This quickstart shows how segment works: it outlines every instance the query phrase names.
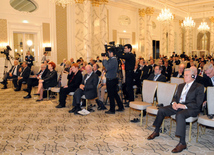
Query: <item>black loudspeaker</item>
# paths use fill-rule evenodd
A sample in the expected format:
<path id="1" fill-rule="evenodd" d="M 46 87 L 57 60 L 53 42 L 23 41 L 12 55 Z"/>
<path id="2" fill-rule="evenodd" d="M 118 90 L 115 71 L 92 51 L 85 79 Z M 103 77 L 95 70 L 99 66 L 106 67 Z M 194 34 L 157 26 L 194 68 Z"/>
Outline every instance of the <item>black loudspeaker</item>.
<path id="1" fill-rule="evenodd" d="M 51 51 L 51 47 L 45 47 L 45 51 Z"/>

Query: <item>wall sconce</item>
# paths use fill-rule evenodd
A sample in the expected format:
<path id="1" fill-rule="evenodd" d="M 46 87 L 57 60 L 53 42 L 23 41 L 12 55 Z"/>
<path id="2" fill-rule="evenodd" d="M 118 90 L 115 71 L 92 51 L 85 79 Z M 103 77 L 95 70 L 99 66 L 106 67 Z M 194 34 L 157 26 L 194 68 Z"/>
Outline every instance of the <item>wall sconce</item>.
<path id="1" fill-rule="evenodd" d="M 43 43 L 43 47 L 51 47 L 51 43 Z"/>

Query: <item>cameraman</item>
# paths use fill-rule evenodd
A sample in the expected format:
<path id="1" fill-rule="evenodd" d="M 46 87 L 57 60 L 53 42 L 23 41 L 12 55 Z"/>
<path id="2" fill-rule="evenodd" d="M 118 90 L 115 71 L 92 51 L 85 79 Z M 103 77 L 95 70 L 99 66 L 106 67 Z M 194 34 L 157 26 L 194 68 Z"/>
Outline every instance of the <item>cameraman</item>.
<path id="1" fill-rule="evenodd" d="M 125 59 L 125 89 L 126 87 L 124 94 L 126 94 L 127 98 L 126 98 L 129 102 L 128 101 L 127 106 L 125 107 L 129 107 L 129 103 L 131 101 L 134 101 L 134 97 L 133 84 L 133 79 L 135 63 L 136 62 L 134 54 L 130 51 L 132 51 L 132 46 L 130 44 L 126 44 L 125 46 L 124 44 L 124 54 L 123 52 L 119 52 L 117 53 L 117 57 L 120 58 Z"/>
<path id="2" fill-rule="evenodd" d="M 115 49 L 113 48 L 111 48 L 107 50 L 108 52 L 109 59 L 107 60 L 106 56 L 103 56 L 103 62 L 102 62 L 104 67 L 105 67 L 107 71 L 106 72 L 106 77 L 107 81 L 106 82 L 107 90 L 110 101 L 110 107 L 109 111 L 104 112 L 107 114 L 115 114 L 115 101 L 114 99 L 116 99 L 118 105 L 118 109 L 116 111 L 123 111 L 124 109 L 123 104 L 118 94 L 117 93 L 117 87 L 118 81 L 117 74 L 118 66 L 118 62 L 115 56 L 114 57 Z"/>

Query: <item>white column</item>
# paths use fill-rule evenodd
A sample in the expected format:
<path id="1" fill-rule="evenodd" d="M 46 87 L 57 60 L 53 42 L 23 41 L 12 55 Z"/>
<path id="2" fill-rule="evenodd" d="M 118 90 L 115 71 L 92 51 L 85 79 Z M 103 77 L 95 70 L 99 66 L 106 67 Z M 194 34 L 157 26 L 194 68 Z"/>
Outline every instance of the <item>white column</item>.
<path id="1" fill-rule="evenodd" d="M 144 47 L 145 49 L 145 11 L 144 9 L 140 9 L 139 12 L 139 42 L 138 46 L 139 52 L 138 52 L 140 56 L 141 56 L 145 58 L 146 58 L 145 51 Z"/>
<path id="2" fill-rule="evenodd" d="M 101 48 L 100 41 L 101 38 L 100 33 L 100 11 L 99 7 L 97 7 L 93 6 L 92 9 L 92 14 L 91 12 L 92 20 L 92 27 L 91 31 L 92 29 L 91 33 L 93 37 L 91 37 L 92 42 L 91 43 L 92 47 L 91 45 L 91 58 L 95 59 L 96 56 L 100 56 L 101 51 L 100 46 Z"/>
<path id="3" fill-rule="evenodd" d="M 184 51 L 188 56 L 190 52 L 190 45 L 189 41 L 190 43 L 189 35 L 190 37 L 189 33 L 189 29 L 185 29 L 185 40 L 184 44 L 185 48 L 184 46 Z"/>
<path id="4" fill-rule="evenodd" d="M 167 46 L 166 48 L 167 42 L 166 36 L 167 30 L 167 25 L 164 21 L 162 24 L 162 30 L 161 37 L 162 35 L 161 40 L 161 47 L 160 54 L 163 55 L 167 55 Z"/>
<path id="5" fill-rule="evenodd" d="M 92 54 L 91 39 L 92 39 L 91 34 L 92 36 L 91 31 L 91 23 L 92 19 L 91 14 L 91 2 L 89 1 L 84 1 L 83 5 L 84 9 L 83 14 L 84 15 L 83 18 L 83 38 L 84 48 L 83 46 L 84 55 L 86 55 L 86 61 L 90 62 L 89 61 L 90 59 Z"/>
<path id="6" fill-rule="evenodd" d="M 171 20 L 169 23 L 169 31 L 168 35 L 169 33 L 168 38 L 169 38 L 168 41 L 168 45 L 169 49 L 168 47 L 168 52 L 167 56 L 170 57 L 172 54 L 174 50 L 174 20 Z"/>
<path id="7" fill-rule="evenodd" d="M 146 35 L 145 40 L 145 59 L 148 60 L 149 60 L 150 56 L 153 56 L 152 40 L 152 26 L 151 15 L 152 15 L 154 11 L 153 8 L 151 8 L 147 7 L 146 10 L 146 30 L 145 37 Z"/>
<path id="8" fill-rule="evenodd" d="M 182 54 L 182 44 L 183 40 L 182 42 L 183 38 L 182 39 L 183 28 L 181 27 L 181 23 L 184 21 L 180 20 L 182 21 L 179 20 L 179 24 L 178 35 L 178 45 L 177 43 L 178 49 L 177 47 L 178 51 L 176 52 L 178 55 Z"/>
<path id="9" fill-rule="evenodd" d="M 100 48 L 102 53 L 105 51 L 104 44 L 107 43 L 107 9 L 105 4 L 101 5 L 100 6 Z"/>
<path id="10" fill-rule="evenodd" d="M 84 16 L 83 12 L 84 8 L 83 9 L 83 4 L 82 4 L 77 3 L 72 5 L 75 5 L 75 11 L 74 9 L 75 13 L 74 26 L 74 32 L 73 32 L 75 36 L 75 40 L 74 38 L 75 44 L 75 49 L 72 49 L 71 53 L 77 53 L 73 56 L 75 56 L 74 59 L 76 59 L 80 57 L 82 57 L 85 61 L 86 59 L 86 54 L 84 50 L 84 43 L 83 26 L 84 26 L 83 22 Z"/>

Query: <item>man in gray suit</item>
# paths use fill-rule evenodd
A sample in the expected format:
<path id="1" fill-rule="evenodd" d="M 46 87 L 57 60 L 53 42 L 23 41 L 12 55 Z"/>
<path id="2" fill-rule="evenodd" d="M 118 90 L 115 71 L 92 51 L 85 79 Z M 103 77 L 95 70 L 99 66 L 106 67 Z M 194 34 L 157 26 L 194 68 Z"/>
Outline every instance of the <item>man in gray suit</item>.
<path id="1" fill-rule="evenodd" d="M 85 95 L 86 99 L 93 99 L 97 97 L 97 90 L 98 78 L 99 80 L 98 75 L 93 72 L 92 69 L 91 65 L 87 65 L 85 68 L 87 73 L 84 77 L 82 81 L 82 85 L 81 83 L 79 87 L 75 92 L 73 98 L 73 104 L 74 108 L 68 112 L 71 113 L 78 114 L 78 111 L 81 111 L 80 104 L 81 100 L 81 96 L 84 95 Z"/>
<path id="2" fill-rule="evenodd" d="M 172 153 L 177 153 L 183 151 L 184 148 L 185 150 L 187 146 L 185 141 L 186 127 L 186 123 L 185 119 L 189 117 L 195 117 L 199 114 L 201 106 L 203 102 L 204 96 L 204 86 L 196 82 L 195 79 L 194 73 L 191 69 L 187 68 L 189 69 L 185 69 L 184 75 L 184 79 L 185 83 L 180 84 L 178 87 L 176 94 L 173 99 L 171 105 L 163 107 L 158 110 L 158 113 L 155 120 L 153 124 L 156 127 L 154 131 L 147 139 L 150 140 L 154 139 L 154 138 L 159 136 L 159 129 L 161 125 L 163 120 L 166 116 L 170 116 L 176 114 L 176 123 L 177 121 L 176 130 L 176 136 L 180 136 L 180 141 L 176 147 L 172 150 Z"/>

